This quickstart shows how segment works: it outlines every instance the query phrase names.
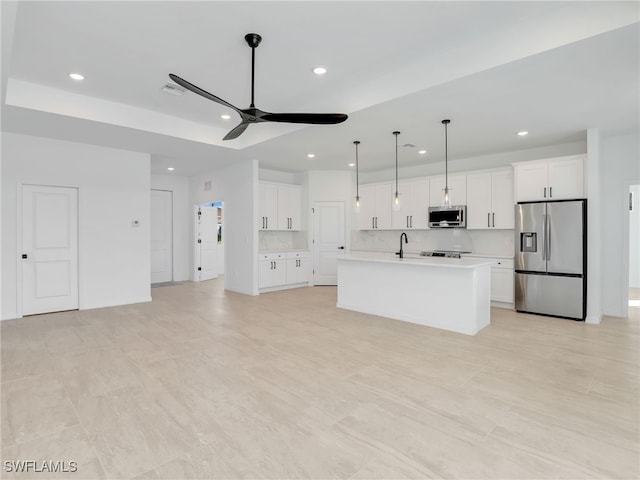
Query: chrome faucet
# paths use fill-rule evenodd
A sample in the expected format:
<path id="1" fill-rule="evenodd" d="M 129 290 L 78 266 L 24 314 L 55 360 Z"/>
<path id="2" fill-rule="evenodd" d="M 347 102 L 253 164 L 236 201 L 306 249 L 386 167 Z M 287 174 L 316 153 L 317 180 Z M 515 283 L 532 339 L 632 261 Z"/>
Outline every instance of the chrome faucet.
<path id="1" fill-rule="evenodd" d="M 399 258 L 402 259 L 404 255 L 403 250 L 403 245 L 402 240 L 404 235 L 405 244 L 409 242 L 408 241 L 407 235 L 404 231 L 400 236 L 400 248 L 399 252 L 396 252 L 396 255 L 399 255 Z"/>

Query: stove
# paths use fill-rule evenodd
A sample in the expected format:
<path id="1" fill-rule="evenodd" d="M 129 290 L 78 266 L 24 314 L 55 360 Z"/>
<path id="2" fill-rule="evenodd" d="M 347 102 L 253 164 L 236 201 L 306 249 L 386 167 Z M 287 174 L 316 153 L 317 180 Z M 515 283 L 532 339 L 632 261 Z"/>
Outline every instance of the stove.
<path id="1" fill-rule="evenodd" d="M 432 251 L 424 251 L 420 253 L 420 256 L 431 257 L 436 257 L 457 258 L 461 258 L 461 254 L 467 254 L 472 252 L 464 251 L 459 251 L 437 250 Z"/>

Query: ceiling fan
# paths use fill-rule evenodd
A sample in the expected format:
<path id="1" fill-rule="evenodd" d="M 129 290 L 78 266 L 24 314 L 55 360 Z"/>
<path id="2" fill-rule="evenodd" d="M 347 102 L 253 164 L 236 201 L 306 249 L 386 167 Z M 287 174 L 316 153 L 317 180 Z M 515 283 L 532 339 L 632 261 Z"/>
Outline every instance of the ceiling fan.
<path id="1" fill-rule="evenodd" d="M 174 74 L 169 74 L 170 78 L 179 85 L 191 91 L 208 99 L 232 109 L 240 115 L 241 119 L 241 123 L 231 130 L 222 140 L 230 140 L 239 137 L 251 123 L 270 122 L 301 123 L 306 124 L 337 124 L 345 121 L 349 117 L 345 114 L 329 113 L 272 113 L 261 110 L 255 107 L 254 100 L 255 49 L 258 47 L 262 39 L 261 35 L 254 33 L 248 33 L 244 38 L 247 43 L 252 50 L 251 98 L 251 103 L 249 108 L 245 109 L 240 109 L 220 98 L 206 91 Z"/>

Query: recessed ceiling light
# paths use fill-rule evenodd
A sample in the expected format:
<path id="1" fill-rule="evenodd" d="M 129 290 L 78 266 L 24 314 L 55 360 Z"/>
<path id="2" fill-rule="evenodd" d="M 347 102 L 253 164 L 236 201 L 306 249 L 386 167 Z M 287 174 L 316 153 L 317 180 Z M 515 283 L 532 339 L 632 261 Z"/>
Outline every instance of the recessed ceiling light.
<path id="1" fill-rule="evenodd" d="M 327 70 L 328 69 L 324 66 L 321 65 L 314 67 L 313 70 L 312 70 L 314 74 L 318 75 L 322 75 L 326 74 Z"/>
<path id="2" fill-rule="evenodd" d="M 71 78 L 79 81 L 84 79 L 84 76 L 78 73 L 70 73 L 69 76 Z"/>
<path id="3" fill-rule="evenodd" d="M 173 171 L 176 169 L 173 167 L 168 167 L 167 170 L 169 171 Z"/>
<path id="4" fill-rule="evenodd" d="M 527 131 L 521 131 L 517 132 L 517 135 L 520 136 L 524 136 L 528 135 L 529 132 Z"/>
<path id="5" fill-rule="evenodd" d="M 428 152 L 425 150 L 420 150 L 417 152 L 421 155 L 424 155 Z"/>
<path id="6" fill-rule="evenodd" d="M 231 116 L 227 114 L 223 114 L 222 113 L 221 118 L 225 120 L 229 120 L 231 117 Z"/>
<path id="7" fill-rule="evenodd" d="M 350 163 L 347 165 L 351 167 L 355 166 L 355 163 Z"/>
<path id="8" fill-rule="evenodd" d="M 315 155 L 316 154 L 311 153 L 307 154 L 307 157 L 310 158 L 310 159 L 315 157 Z"/>

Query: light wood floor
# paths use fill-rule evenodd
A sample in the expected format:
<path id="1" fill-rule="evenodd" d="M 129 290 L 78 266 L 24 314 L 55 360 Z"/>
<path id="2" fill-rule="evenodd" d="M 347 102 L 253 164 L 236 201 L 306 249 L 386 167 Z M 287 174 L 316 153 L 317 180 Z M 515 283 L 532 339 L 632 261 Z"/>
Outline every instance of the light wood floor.
<path id="1" fill-rule="evenodd" d="M 533 479 L 639 478 L 639 309 L 633 309 L 629 320 L 606 318 L 600 326 L 492 309 L 491 325 L 472 337 L 337 309 L 334 287 L 305 288 L 251 297 L 223 292 L 221 280 L 154 288 L 152 303 L 88 311 L 53 314 L 2 322 L 2 478 L 50 478 L 45 474 L 17 475 L 6 473 L 6 460 L 77 461 L 79 471 L 54 478 L 90 479 L 95 478 L 181 479 L 185 478 L 352 479 L 448 478 Z"/>

